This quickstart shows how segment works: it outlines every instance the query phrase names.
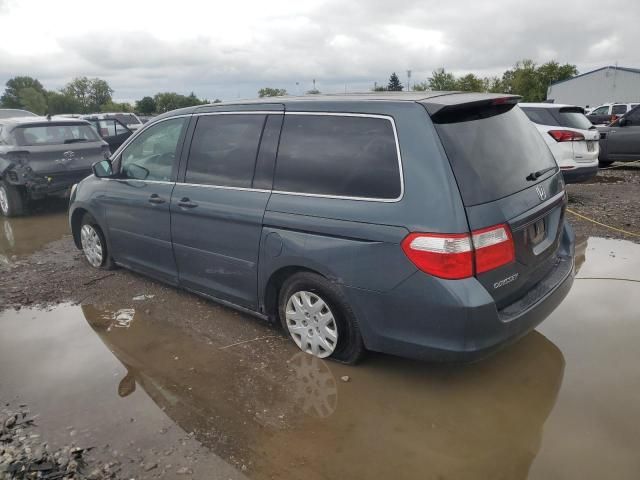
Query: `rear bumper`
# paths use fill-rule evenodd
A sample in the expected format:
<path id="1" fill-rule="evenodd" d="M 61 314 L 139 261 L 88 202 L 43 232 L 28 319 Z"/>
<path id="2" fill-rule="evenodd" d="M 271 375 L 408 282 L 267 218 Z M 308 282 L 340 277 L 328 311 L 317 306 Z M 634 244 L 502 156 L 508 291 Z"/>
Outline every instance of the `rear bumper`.
<path id="1" fill-rule="evenodd" d="M 91 169 L 82 170 L 41 176 L 33 176 L 26 181 L 25 185 L 32 197 L 40 197 L 48 195 L 62 194 L 68 191 L 72 185 L 76 184 L 86 177 L 91 174 Z"/>
<path id="2" fill-rule="evenodd" d="M 565 183 L 578 183 L 583 182 L 592 178 L 596 176 L 598 171 L 598 167 L 597 163 L 592 166 L 580 166 L 571 169 L 561 170 Z"/>
<path id="3" fill-rule="evenodd" d="M 533 289 L 536 296 L 533 302 L 530 297 L 519 300 L 522 310 L 515 303 L 500 311 L 486 289 L 474 278 L 453 281 L 437 279 L 418 272 L 386 294 L 347 288 L 346 293 L 359 320 L 366 347 L 371 350 L 430 361 L 457 362 L 468 362 L 480 359 L 524 336 L 549 316 L 567 295 L 573 283 L 574 275 L 574 250 L 575 238 L 569 226 L 565 224 L 561 249 L 562 271 L 554 270 Z"/>

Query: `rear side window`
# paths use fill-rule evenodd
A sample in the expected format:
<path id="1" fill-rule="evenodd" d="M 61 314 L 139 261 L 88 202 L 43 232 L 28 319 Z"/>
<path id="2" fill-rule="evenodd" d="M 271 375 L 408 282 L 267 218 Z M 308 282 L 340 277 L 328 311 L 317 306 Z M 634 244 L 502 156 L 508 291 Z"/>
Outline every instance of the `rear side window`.
<path id="1" fill-rule="evenodd" d="M 617 105 L 613 105 L 612 110 L 612 114 L 615 115 L 621 115 L 627 112 L 627 106 L 624 104 L 619 104 Z"/>
<path id="2" fill-rule="evenodd" d="M 522 109 L 530 120 L 537 124 L 543 125 L 556 126 L 558 125 L 558 121 L 556 119 L 548 109 L 541 108 L 537 108 L 521 107 Z"/>
<path id="3" fill-rule="evenodd" d="M 440 123 L 434 118 L 435 126 L 454 171 L 465 206 L 469 206 L 493 201 L 510 195 L 527 188 L 538 182 L 525 179 L 530 174 L 557 165 L 542 137 L 520 108 L 512 108 L 507 111 L 482 118 L 467 120 L 474 117 L 462 115 L 463 122 L 447 117 L 447 123 Z M 538 178 L 539 182 L 549 177 L 549 173 Z"/>
<path id="4" fill-rule="evenodd" d="M 608 114 L 609 107 L 607 106 L 602 106 L 597 108 L 590 113 L 593 115 L 604 115 Z"/>
<path id="5" fill-rule="evenodd" d="M 250 114 L 224 114 L 220 115 L 209 115 L 199 117 L 191 145 L 185 180 L 188 183 L 249 188 L 252 182 L 258 147 L 265 120 L 265 115 Z"/>
<path id="6" fill-rule="evenodd" d="M 13 132 L 17 145 L 24 146 L 57 145 L 68 144 L 82 142 L 95 142 L 100 140 L 95 130 L 89 124 L 50 124 L 45 125 L 20 127 L 16 128 Z"/>
<path id="7" fill-rule="evenodd" d="M 276 166 L 274 189 L 279 191 L 322 195 L 382 199 L 397 199 L 401 193 L 401 177 L 398 154 L 393 126 L 388 118 L 333 115 L 306 115 L 287 114 L 284 120 Z"/>
<path id="8" fill-rule="evenodd" d="M 567 127 L 572 128 L 587 130 L 593 127 L 591 121 L 584 115 L 583 110 L 579 108 L 566 107 L 560 109 L 557 114 L 560 121 L 560 125 Z"/>

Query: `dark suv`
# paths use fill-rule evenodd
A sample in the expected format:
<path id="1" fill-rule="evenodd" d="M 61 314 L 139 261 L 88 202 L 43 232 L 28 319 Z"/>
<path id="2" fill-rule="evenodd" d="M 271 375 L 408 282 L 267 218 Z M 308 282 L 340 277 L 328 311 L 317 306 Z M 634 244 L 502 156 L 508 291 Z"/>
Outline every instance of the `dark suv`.
<path id="1" fill-rule="evenodd" d="M 98 135 L 87 121 L 65 118 L 55 120 L 42 117 L 23 117 L 0 120 L 0 212 L 6 216 L 15 216 L 27 213 L 30 200 L 40 199 L 50 195 L 63 196 L 69 193 L 72 186 L 91 173 L 91 165 L 104 158 L 105 153 L 109 153 L 108 146 Z"/>
<path id="2" fill-rule="evenodd" d="M 560 171 L 539 133 L 516 104 L 518 96 L 435 92 L 405 94 L 326 96 L 192 107 L 160 116 L 140 130 L 108 160 L 94 165 L 94 175 L 80 182 L 72 195 L 69 216 L 74 239 L 92 266 L 106 268 L 118 264 L 262 317 L 279 319 L 288 335 L 306 353 L 354 363 L 366 349 L 434 360 L 469 360 L 478 358 L 524 335 L 542 321 L 564 298 L 573 282 L 574 235 L 565 220 L 566 195 Z"/>

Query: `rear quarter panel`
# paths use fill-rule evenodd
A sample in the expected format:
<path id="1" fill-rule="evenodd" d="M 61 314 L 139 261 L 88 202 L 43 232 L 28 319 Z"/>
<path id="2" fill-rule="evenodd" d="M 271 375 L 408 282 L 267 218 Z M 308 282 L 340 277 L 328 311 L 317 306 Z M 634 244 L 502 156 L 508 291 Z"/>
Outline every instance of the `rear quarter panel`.
<path id="1" fill-rule="evenodd" d="M 401 251 L 400 243 L 409 232 L 459 233 L 469 231 L 458 188 L 436 133 L 424 107 L 413 102 L 333 102 L 324 104 L 320 102 L 297 102 L 286 106 L 287 111 L 360 113 L 390 116 L 395 121 L 403 170 L 404 192 L 400 201 L 385 202 L 313 197 L 272 193 L 266 209 L 261 246 L 259 285 L 261 293 L 273 273 L 284 267 L 299 266 L 315 270 L 338 284 L 375 291 L 388 291 L 417 270 Z"/>

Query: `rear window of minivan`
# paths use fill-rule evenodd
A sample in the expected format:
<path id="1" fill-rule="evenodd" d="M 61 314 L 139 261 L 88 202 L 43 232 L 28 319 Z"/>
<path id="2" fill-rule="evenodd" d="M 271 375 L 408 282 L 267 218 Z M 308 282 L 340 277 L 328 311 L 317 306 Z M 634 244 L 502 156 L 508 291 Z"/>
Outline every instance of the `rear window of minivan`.
<path id="1" fill-rule="evenodd" d="M 399 198 L 402 190 L 401 175 L 396 139 L 392 122 L 389 118 L 339 114 L 327 114 L 323 115 L 287 113 L 284 120 L 277 159 L 274 189 L 278 191 L 318 195 L 390 200 Z"/>
<path id="2" fill-rule="evenodd" d="M 466 114 L 460 117 L 463 122 L 447 116 L 446 123 L 439 123 L 438 119 L 434 118 L 434 123 L 452 167 L 465 205 L 470 206 L 493 201 L 516 193 L 533 185 L 538 182 L 526 180 L 530 174 L 550 167 L 558 167 L 549 149 L 535 127 L 520 108 L 511 108 L 506 112 L 502 109 L 495 108 L 494 114 L 484 111 L 474 119 L 473 115 Z M 538 177 L 538 181 L 548 178 L 549 174 Z"/>

